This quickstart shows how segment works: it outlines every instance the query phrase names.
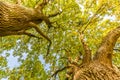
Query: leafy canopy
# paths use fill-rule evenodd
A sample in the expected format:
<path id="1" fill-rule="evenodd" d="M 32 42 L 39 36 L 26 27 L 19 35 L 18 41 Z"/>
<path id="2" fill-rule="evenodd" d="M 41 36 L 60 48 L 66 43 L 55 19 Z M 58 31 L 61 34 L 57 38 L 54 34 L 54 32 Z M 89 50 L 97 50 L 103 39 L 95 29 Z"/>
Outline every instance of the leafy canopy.
<path id="1" fill-rule="evenodd" d="M 45 15 L 53 14 L 57 12 L 62 10 L 62 14 L 55 16 L 57 17 L 50 18 L 50 21 L 55 23 L 51 24 L 55 27 L 50 28 L 48 32 L 47 27 L 47 25 L 43 22 L 39 25 L 43 32 L 44 32 L 49 36 L 52 41 L 52 46 L 50 52 L 50 54 L 46 57 L 45 57 L 47 49 L 47 41 L 44 39 L 40 39 L 40 40 L 26 36 L 21 35 L 17 36 L 12 36 L 0 37 L 0 79 L 4 78 L 8 78 L 10 80 L 14 80 L 12 79 L 19 80 L 17 79 L 34 80 L 45 80 L 49 79 L 52 73 L 61 68 L 67 65 L 67 58 L 71 58 L 73 61 L 77 57 L 81 55 L 81 59 L 84 53 L 82 45 L 80 39 L 80 33 L 84 33 L 84 39 L 92 51 L 93 55 L 94 54 L 97 48 L 98 48 L 102 38 L 103 37 L 105 36 L 107 32 L 120 25 L 120 10 L 119 5 L 120 7 L 120 1 L 118 0 L 55 0 L 53 1 L 52 1 L 45 7 L 43 11 Z M 114 56 L 113 62 L 117 65 L 119 66 L 120 60 L 120 55 L 118 54 L 120 47 L 120 41 L 119 39 L 115 47 Z M 38 0 L 22 0 L 22 5 L 28 7 L 32 8 L 40 1 Z M 59 73 L 57 77 L 60 80 L 64 80 L 65 78 L 65 72 L 67 71 L 62 71 L 64 72 Z M 12 65 L 17 64 L 13 62 L 9 62 L 12 57 L 16 59 L 19 66 L 15 66 L 11 68 L 10 65 Z M 15 3 L 16 0 L 0 0 L 2 1 L 6 1 L 11 3 Z M 31 29 L 30 32 L 39 36 L 35 31 Z"/>

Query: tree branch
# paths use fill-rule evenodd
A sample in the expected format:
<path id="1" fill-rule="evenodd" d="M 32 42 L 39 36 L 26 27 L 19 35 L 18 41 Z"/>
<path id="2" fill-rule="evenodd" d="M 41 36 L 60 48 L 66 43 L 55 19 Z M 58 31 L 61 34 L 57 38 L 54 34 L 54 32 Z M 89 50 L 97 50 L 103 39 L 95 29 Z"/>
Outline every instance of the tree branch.
<path id="1" fill-rule="evenodd" d="M 34 37 L 40 39 L 41 39 L 41 38 L 31 33 L 29 33 L 23 30 L 19 31 L 15 31 L 17 32 L 13 31 L 15 32 L 8 31 L 1 34 L 0 33 L 0 37 L 8 36 L 13 35 L 26 35 L 30 37 Z"/>
<path id="2" fill-rule="evenodd" d="M 49 42 L 48 48 L 46 56 L 49 54 L 50 50 L 50 49 L 52 42 L 49 37 L 44 34 L 39 28 L 39 26 L 32 22 L 30 22 L 29 25 L 33 28 L 43 37 Z"/>
<path id="3" fill-rule="evenodd" d="M 103 64 L 108 66 L 112 66 L 112 57 L 113 49 L 117 40 L 120 36 L 120 26 L 118 27 L 115 29 L 114 29 L 111 31 L 104 37 L 100 46 L 96 53 L 96 56 L 95 54 L 94 60 L 96 60 Z"/>
<path id="4" fill-rule="evenodd" d="M 61 14 L 63 12 L 62 11 L 52 14 L 49 15 L 48 18 L 53 17 L 54 17 Z"/>
<path id="5" fill-rule="evenodd" d="M 48 5 L 46 4 L 50 1 L 48 0 L 43 0 L 43 2 L 42 3 L 38 2 L 38 3 L 35 7 L 35 9 L 42 11 L 42 9 L 43 9 L 45 5 Z"/>
<path id="6" fill-rule="evenodd" d="M 63 68 L 58 70 L 54 73 L 53 73 L 51 77 L 55 76 L 60 72 L 71 67 L 72 66 L 67 66 L 63 67 Z"/>
<path id="7" fill-rule="evenodd" d="M 120 49 L 114 49 L 112 50 L 119 51 L 120 53 Z"/>
<path id="8" fill-rule="evenodd" d="M 93 16 L 89 19 L 87 24 L 86 24 L 84 28 L 81 32 L 82 33 L 84 33 L 88 26 L 91 25 L 92 21 L 97 18 L 99 17 L 96 15 L 101 14 L 101 12 L 105 9 L 106 5 L 107 4 L 102 4 L 97 10 Z"/>
<path id="9" fill-rule="evenodd" d="M 17 4 L 21 5 L 21 0 L 16 0 L 16 4 Z"/>
<path id="10" fill-rule="evenodd" d="M 82 64 L 85 64 L 90 63 L 91 59 L 91 51 L 88 46 L 83 39 L 83 34 L 80 34 L 80 36 L 81 42 L 84 50 L 83 61 L 82 59 Z"/>

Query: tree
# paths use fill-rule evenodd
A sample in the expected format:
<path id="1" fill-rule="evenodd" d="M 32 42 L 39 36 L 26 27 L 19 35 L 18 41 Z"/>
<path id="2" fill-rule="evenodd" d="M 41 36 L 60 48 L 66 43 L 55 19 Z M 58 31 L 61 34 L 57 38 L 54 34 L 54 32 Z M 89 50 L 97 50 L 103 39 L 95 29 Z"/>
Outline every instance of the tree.
<path id="1" fill-rule="evenodd" d="M 103 40 L 101 44 L 96 53 L 95 57 L 92 59 L 94 60 L 88 59 L 92 57 L 88 55 L 90 55 L 90 51 L 89 53 L 86 49 L 85 52 L 85 57 L 83 59 L 84 60 L 81 66 L 82 67 L 78 66 L 80 67 L 77 67 L 81 69 L 77 71 L 74 72 L 76 72 L 74 76 L 74 80 L 99 80 L 105 79 L 105 80 L 109 79 L 107 80 L 119 80 L 120 78 L 120 72 L 118 68 L 114 66 L 113 67 L 112 60 L 113 49 L 114 47 L 116 42 L 120 35 L 120 27 L 117 28 L 113 30 L 114 31 L 109 32 L 105 38 L 103 38 Z M 84 59 L 85 58 L 85 61 Z"/>
<path id="2" fill-rule="evenodd" d="M 119 20 L 120 15 L 119 14 L 119 0 L 111 0 L 107 1 L 99 0 L 66 0 L 68 1 L 62 0 L 56 0 L 52 1 L 46 0 L 21 0 L 21 3 L 13 0 L 7 0 L 10 2 L 5 4 L 7 5 L 11 3 L 14 5 L 16 9 L 8 7 L 6 9 L 10 8 L 11 12 L 15 11 L 13 12 L 9 18 L 10 19 L 15 17 L 15 18 L 20 16 L 20 18 L 14 19 L 5 23 L 5 21 L 1 22 L 6 18 L 0 18 L 0 23 L 4 23 L 5 27 L 0 25 L 0 35 L 6 37 L 1 37 L 0 48 L 1 55 L 0 59 L 1 63 L 0 78 L 8 77 L 11 80 L 15 79 L 36 80 L 45 80 L 49 79 L 56 80 L 87 80 L 96 80 L 100 79 L 111 80 L 119 80 L 120 76 L 119 71 L 116 66 L 119 66 L 119 55 L 117 54 L 119 51 L 119 37 L 120 33 Z M 18 61 L 19 61 L 21 66 L 15 67 L 11 70 L 7 63 L 7 58 L 12 54 L 17 57 Z M 33 26 L 34 22 L 37 27 L 36 31 L 33 30 L 28 24 Z M 51 43 L 52 41 L 51 47 L 48 46 L 48 42 L 44 39 L 39 37 L 41 35 L 45 38 Z M 16 25 L 9 29 L 8 25 L 15 22 L 12 21 L 16 21 L 14 25 Z M 12 31 L 16 31 L 14 34 L 18 33 L 19 36 L 12 36 Z M 49 64 L 49 70 L 45 70 L 45 64 Z M 13 52 L 4 54 L 3 56 L 3 52 L 7 52 L 8 51 L 13 50 Z M 24 22 L 28 26 L 21 26 Z M 18 14 L 16 10 L 21 9 L 22 8 Z M 21 13 L 26 13 L 27 19 L 23 14 Z M 24 60 L 23 58 L 26 53 L 27 56 Z M 35 32 L 39 33 L 38 29 L 40 29 L 40 35 Z M 3 2 L 1 0 L 0 5 L 1 6 Z M 6 12 L 8 16 L 11 13 Z M 1 10 L 4 10 L 4 8 L 0 7 Z M 47 51 L 50 53 L 46 56 Z M 0 11 L 0 14 L 6 15 L 1 13 L 3 11 Z M 36 13 L 33 17 L 32 13 Z M 94 55 L 94 58 L 90 57 Z M 103 35 L 105 37 L 102 39 Z M 20 22 L 19 24 L 19 20 L 21 20 Z M 7 31 L 11 31 L 10 33 Z M 43 58 L 41 62 L 41 58 Z M 117 65 L 112 65 L 114 64 L 113 63 Z"/>

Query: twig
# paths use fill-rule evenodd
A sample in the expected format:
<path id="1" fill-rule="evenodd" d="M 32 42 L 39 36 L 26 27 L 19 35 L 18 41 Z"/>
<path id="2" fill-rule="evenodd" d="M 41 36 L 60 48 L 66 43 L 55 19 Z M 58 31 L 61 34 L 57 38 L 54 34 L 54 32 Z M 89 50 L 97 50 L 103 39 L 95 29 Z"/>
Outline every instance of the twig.
<path id="1" fill-rule="evenodd" d="M 101 6 L 96 12 L 88 21 L 88 22 L 85 26 L 81 33 L 85 33 L 84 32 L 88 26 L 89 24 L 90 26 L 90 22 L 91 23 L 94 18 L 95 20 L 96 15 L 100 12 L 102 12 L 102 11 L 105 7 L 107 5 L 104 4 L 102 5 Z"/>

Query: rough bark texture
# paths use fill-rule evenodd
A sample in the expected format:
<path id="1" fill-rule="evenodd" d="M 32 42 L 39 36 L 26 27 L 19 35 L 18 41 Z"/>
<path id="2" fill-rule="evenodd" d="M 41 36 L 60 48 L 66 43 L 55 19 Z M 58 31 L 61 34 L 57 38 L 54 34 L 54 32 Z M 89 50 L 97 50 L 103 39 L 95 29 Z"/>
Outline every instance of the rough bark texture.
<path id="1" fill-rule="evenodd" d="M 75 73 L 74 78 L 73 80 L 120 80 L 120 73 L 118 69 L 116 68 L 112 68 L 106 67 L 106 66 L 101 64 L 97 62 L 92 62 L 94 63 L 90 63 L 90 65 L 82 66 L 84 67 L 79 68 L 79 70 Z"/>
<path id="2" fill-rule="evenodd" d="M 47 40 L 49 41 L 48 49 L 47 54 L 49 53 L 51 42 L 50 38 L 41 31 L 38 25 L 39 24 L 43 21 L 47 24 L 49 28 L 52 26 L 50 21 L 49 18 L 50 17 L 51 17 L 50 15 L 49 17 L 45 16 L 42 12 L 42 8 L 43 9 L 46 4 L 47 6 L 47 4 L 49 0 L 43 0 L 43 2 L 38 4 L 34 9 L 25 7 L 21 5 L 17 4 L 11 4 L 6 2 L 0 1 L 0 37 L 14 35 L 26 35 L 32 37 L 40 38 L 40 37 L 26 31 L 28 30 L 32 28 L 33 28 L 43 37 Z M 52 15 L 52 18 L 53 17 L 57 15 L 56 13 L 56 15 Z"/>
<path id="3" fill-rule="evenodd" d="M 12 32 L 21 32 L 27 30 L 31 28 L 33 28 L 33 26 L 29 23 L 31 22 L 35 24 L 37 24 L 41 23 L 41 21 L 45 19 L 45 16 L 41 13 L 37 11 L 39 10 L 35 9 L 28 8 L 15 4 L 11 4 L 0 1 L 0 36 L 5 36 L 13 34 L 11 33 L 15 34 Z"/>
<path id="4" fill-rule="evenodd" d="M 118 68 L 112 64 L 112 59 L 113 47 L 114 47 L 116 42 L 120 35 L 120 27 L 117 27 L 117 28 L 111 31 L 107 34 L 108 35 L 104 37 L 102 42 L 97 52 L 96 53 L 95 57 L 93 59 L 89 64 L 83 63 L 81 63 L 86 65 L 81 65 L 77 68 L 80 68 L 76 71 L 75 71 L 74 75 L 73 80 L 120 80 L 120 72 Z"/>
<path id="5" fill-rule="evenodd" d="M 112 66 L 112 57 L 113 49 L 118 38 L 119 38 L 120 34 L 120 27 L 117 27 L 117 28 L 109 32 L 105 38 L 103 40 L 97 52 L 95 58 L 94 56 L 94 60 L 99 60 L 99 62 L 103 63 L 105 65 Z"/>
<path id="6" fill-rule="evenodd" d="M 95 56 L 94 56 L 92 60 L 91 55 L 91 51 L 87 45 L 81 37 L 79 38 L 81 38 L 81 42 L 82 42 L 85 53 L 81 64 L 76 63 L 79 61 L 77 61 L 73 63 L 70 62 L 68 66 L 62 69 L 57 71 L 55 74 L 55 75 L 60 71 L 64 69 L 68 68 L 67 74 L 66 75 L 66 79 L 64 80 L 120 80 L 120 72 L 118 68 L 114 65 L 112 63 L 112 57 L 113 49 L 117 40 L 120 36 L 120 27 L 116 27 L 118 28 L 114 29 L 107 34 L 103 39 L 100 45 L 100 46 L 97 51 Z"/>

